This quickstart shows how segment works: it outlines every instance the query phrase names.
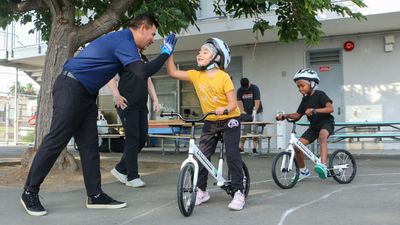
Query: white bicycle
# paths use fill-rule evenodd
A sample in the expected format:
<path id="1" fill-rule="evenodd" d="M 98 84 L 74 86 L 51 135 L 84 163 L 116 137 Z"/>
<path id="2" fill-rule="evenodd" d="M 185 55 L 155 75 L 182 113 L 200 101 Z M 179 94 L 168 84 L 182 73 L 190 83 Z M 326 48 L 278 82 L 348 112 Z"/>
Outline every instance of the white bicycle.
<path id="1" fill-rule="evenodd" d="M 219 156 L 218 168 L 215 168 L 213 165 L 199 149 L 195 143 L 195 124 L 204 120 L 208 115 L 215 115 L 215 112 L 211 112 L 207 113 L 198 119 L 192 119 L 184 118 L 178 113 L 173 112 L 167 113 L 162 112 L 160 116 L 176 116 L 187 123 L 191 123 L 191 131 L 189 144 L 188 157 L 181 165 L 181 169 L 178 181 L 177 190 L 177 200 L 180 211 L 183 215 L 187 217 L 191 215 L 194 209 L 197 189 L 196 190 L 199 170 L 199 162 L 204 166 L 216 181 L 214 184 L 226 191 L 226 193 L 232 197 L 235 196 L 231 186 L 231 175 L 227 173 L 227 179 L 224 178 L 223 173 L 224 155 L 223 157 L 224 147 L 222 133 L 218 134 L 218 137 L 221 142 Z M 247 197 L 250 187 L 250 176 L 247 167 L 243 161 L 242 165 L 243 177 L 243 187 L 244 185 L 243 194 Z"/>
<path id="2" fill-rule="evenodd" d="M 272 175 L 273 179 L 278 186 L 284 189 L 288 189 L 294 187 L 298 180 L 300 171 L 295 156 L 295 147 L 302 151 L 313 163 L 321 163 L 320 158 L 317 156 L 296 138 L 296 120 L 285 119 L 293 124 L 288 147 L 286 149 L 275 156 L 272 163 Z M 341 184 L 346 184 L 351 182 L 355 178 L 357 169 L 356 162 L 351 153 L 344 149 L 340 149 L 335 151 L 330 155 L 327 175 Z"/>

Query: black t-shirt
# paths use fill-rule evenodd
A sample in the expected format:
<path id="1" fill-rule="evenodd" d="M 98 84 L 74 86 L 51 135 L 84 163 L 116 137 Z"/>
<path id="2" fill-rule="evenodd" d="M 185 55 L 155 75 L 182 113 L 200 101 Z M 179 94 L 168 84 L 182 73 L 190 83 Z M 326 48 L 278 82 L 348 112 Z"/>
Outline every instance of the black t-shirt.
<path id="1" fill-rule="evenodd" d="M 148 89 L 147 79 L 145 80 L 141 79 L 137 76 L 134 75 L 125 68 L 119 73 L 120 79 L 118 85 L 118 89 L 121 95 L 126 98 L 128 102 L 127 106 L 127 110 L 131 109 L 147 111 Z M 141 54 L 143 62 L 147 63 L 148 61 L 147 57 Z"/>
<path id="2" fill-rule="evenodd" d="M 252 114 L 253 109 L 255 104 L 255 100 L 260 100 L 260 93 L 259 88 L 255 85 L 253 84 L 252 83 L 248 89 L 240 88 L 238 89 L 237 94 L 237 99 L 238 101 L 242 101 L 244 109 L 247 114 Z M 263 109 L 261 101 L 257 113 L 259 113 L 263 112 Z"/>
<path id="3" fill-rule="evenodd" d="M 324 108 L 328 102 L 332 102 L 332 101 L 324 92 L 319 90 L 315 90 L 315 92 L 310 96 L 305 96 L 303 97 L 299 107 L 298 106 L 297 112 L 303 116 L 305 113 L 306 109 L 311 108 L 315 109 Z M 316 115 L 308 116 L 307 117 L 310 123 L 310 127 L 313 128 L 320 128 L 323 124 L 328 123 L 333 123 L 334 121 L 334 117 L 329 113 L 330 114 L 324 113 L 317 113 Z"/>

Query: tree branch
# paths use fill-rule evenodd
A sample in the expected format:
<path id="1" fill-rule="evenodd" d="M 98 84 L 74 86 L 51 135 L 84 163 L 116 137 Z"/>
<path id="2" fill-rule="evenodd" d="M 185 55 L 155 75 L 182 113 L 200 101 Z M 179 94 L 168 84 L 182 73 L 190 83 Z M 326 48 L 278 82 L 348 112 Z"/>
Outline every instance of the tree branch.
<path id="1" fill-rule="evenodd" d="M 8 10 L 13 11 L 11 12 L 23 13 L 35 10 L 42 9 L 47 9 L 46 5 L 41 0 L 35 1 L 37 0 L 29 0 L 19 3 L 10 3 L 6 6 L 8 6 Z"/>
<path id="2" fill-rule="evenodd" d="M 53 19 L 56 19 L 58 15 L 60 15 L 61 10 L 58 0 L 47 0 L 45 1 L 49 8 L 51 12 Z"/>
<path id="3" fill-rule="evenodd" d="M 133 0 L 113 0 L 107 10 L 97 19 L 83 26 L 78 30 L 78 34 L 81 45 L 85 43 L 89 42 L 101 35 L 109 32 L 119 25 L 118 21 L 121 17 L 127 10 L 127 9 L 137 1 Z"/>

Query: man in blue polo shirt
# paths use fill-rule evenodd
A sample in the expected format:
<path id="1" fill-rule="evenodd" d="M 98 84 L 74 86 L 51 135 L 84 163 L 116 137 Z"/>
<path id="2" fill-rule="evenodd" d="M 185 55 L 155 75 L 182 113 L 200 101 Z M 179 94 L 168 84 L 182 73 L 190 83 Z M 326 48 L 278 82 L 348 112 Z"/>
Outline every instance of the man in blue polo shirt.
<path id="1" fill-rule="evenodd" d="M 47 215 L 46 211 L 40 202 L 38 192 L 42 183 L 61 152 L 66 146 L 73 135 L 79 149 L 85 186 L 88 198 L 86 204 L 87 208 L 125 208 L 127 203 L 114 200 L 101 190 L 101 178 L 99 166 L 100 162 L 96 121 L 97 111 L 96 98 L 99 90 L 124 67 L 131 72 L 132 76 L 136 76 L 140 79 L 145 79 L 157 72 L 172 53 L 177 40 L 174 34 L 169 34 L 161 48 L 161 54 L 150 63 L 143 63 L 137 48 L 142 49 L 152 44 L 157 31 L 158 23 L 151 14 L 142 14 L 135 17 L 126 29 L 107 34 L 93 41 L 76 56 L 65 63 L 63 70 L 56 80 L 53 87 L 53 113 L 50 131 L 44 138 L 33 161 L 24 187 L 24 191 L 20 200 L 28 214 L 36 216 Z"/>

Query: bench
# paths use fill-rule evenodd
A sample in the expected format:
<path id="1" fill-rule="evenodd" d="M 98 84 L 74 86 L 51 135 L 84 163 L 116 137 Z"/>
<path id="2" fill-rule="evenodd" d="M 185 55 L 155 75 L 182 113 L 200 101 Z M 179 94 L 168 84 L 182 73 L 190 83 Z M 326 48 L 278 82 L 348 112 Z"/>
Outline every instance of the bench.
<path id="1" fill-rule="evenodd" d="M 149 125 L 148 132 L 148 137 L 151 138 L 160 138 L 161 140 L 162 154 L 164 154 L 164 139 L 174 139 L 175 149 L 177 151 L 179 151 L 179 138 L 181 130 L 181 128 L 179 127 L 168 126 L 162 125 Z M 150 141 L 147 142 L 150 143 Z"/>
<path id="2" fill-rule="evenodd" d="M 175 152 L 178 151 L 179 153 L 179 141 L 182 140 L 189 140 L 190 138 L 190 136 L 188 135 L 180 135 L 176 134 L 172 135 L 162 134 L 148 134 L 149 138 L 160 138 L 161 142 L 162 153 L 164 156 L 165 152 L 165 139 L 171 139 L 175 141 Z"/>
<path id="3" fill-rule="evenodd" d="M 331 142 L 335 143 L 348 138 L 358 138 L 356 139 L 365 138 L 376 138 L 376 140 L 382 140 L 382 138 L 392 138 L 390 139 L 400 140 L 400 133 L 388 132 L 384 132 L 364 133 L 360 133 L 356 132 L 358 133 L 336 133 L 330 136 Z"/>

